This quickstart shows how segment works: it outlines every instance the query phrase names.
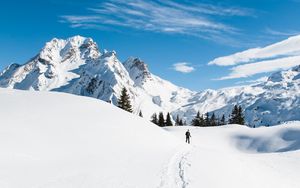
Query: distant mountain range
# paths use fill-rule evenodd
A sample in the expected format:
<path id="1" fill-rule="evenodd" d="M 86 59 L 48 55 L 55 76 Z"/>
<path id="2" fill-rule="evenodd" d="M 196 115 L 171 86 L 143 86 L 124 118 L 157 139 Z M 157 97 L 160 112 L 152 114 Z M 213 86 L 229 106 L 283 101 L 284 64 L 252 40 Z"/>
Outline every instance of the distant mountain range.
<path id="1" fill-rule="evenodd" d="M 64 40 L 55 38 L 46 44 L 39 53 L 23 65 L 15 64 L 9 65 L 5 70 L 0 73 L 0 87 L 26 90 L 49 91 L 56 91 L 91 97 L 106 101 L 111 101 L 115 106 L 122 88 L 126 87 L 129 92 L 135 113 L 138 114 L 141 110 L 145 118 L 149 118 L 154 112 L 171 112 L 173 119 L 178 115 L 189 123 L 199 110 L 200 113 L 215 112 L 219 117 L 224 113 L 227 117 L 235 104 L 239 104 L 244 108 L 245 112 L 246 121 L 249 126 L 272 125 L 287 121 L 296 120 L 300 120 L 300 65 L 289 70 L 273 73 L 266 81 L 252 85 L 227 88 L 216 90 L 206 90 L 199 92 L 192 91 L 175 85 L 151 73 L 145 63 L 139 58 L 130 57 L 123 63 L 118 60 L 117 55 L 115 51 L 101 51 L 98 46 L 92 39 L 79 36 L 75 36 Z"/>

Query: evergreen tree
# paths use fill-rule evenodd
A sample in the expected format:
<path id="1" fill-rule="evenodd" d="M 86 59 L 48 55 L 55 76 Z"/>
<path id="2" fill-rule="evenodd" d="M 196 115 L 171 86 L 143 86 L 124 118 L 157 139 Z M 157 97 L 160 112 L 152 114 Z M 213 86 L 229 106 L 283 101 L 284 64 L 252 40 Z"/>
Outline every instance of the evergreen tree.
<path id="1" fill-rule="evenodd" d="M 151 122 L 157 125 L 158 125 L 158 120 L 157 115 L 155 112 L 151 117 Z"/>
<path id="2" fill-rule="evenodd" d="M 179 122 L 179 126 L 183 126 L 184 124 L 182 119 L 180 119 Z"/>
<path id="3" fill-rule="evenodd" d="M 175 122 L 175 126 L 179 126 L 180 123 L 180 119 L 178 115 L 177 114 Z"/>
<path id="4" fill-rule="evenodd" d="M 235 105 L 230 116 L 229 123 L 232 124 L 236 124 L 238 121 L 238 116 L 239 110 L 238 105 Z"/>
<path id="5" fill-rule="evenodd" d="M 139 114 L 140 117 L 143 117 L 142 111 L 140 111 Z"/>
<path id="6" fill-rule="evenodd" d="M 215 114 L 214 112 L 211 116 L 210 121 L 210 126 L 217 126 L 216 117 L 215 118 Z"/>
<path id="7" fill-rule="evenodd" d="M 241 106 L 235 105 L 232 111 L 229 121 L 230 124 L 239 124 L 244 125 L 245 122 L 242 108 Z"/>
<path id="8" fill-rule="evenodd" d="M 127 89 L 124 87 L 122 90 L 121 95 L 118 101 L 118 107 L 129 112 L 132 112 L 133 111 L 132 108 L 129 95 L 127 92 Z"/>
<path id="9" fill-rule="evenodd" d="M 226 124 L 225 120 L 226 122 L 225 117 L 225 115 L 223 113 L 221 120 L 220 121 L 220 125 L 225 125 Z"/>
<path id="10" fill-rule="evenodd" d="M 165 126 L 173 126 L 173 124 L 171 120 L 170 113 L 167 113 L 166 119 Z"/>
<path id="11" fill-rule="evenodd" d="M 160 112 L 158 118 L 158 126 L 162 127 L 165 126 L 165 122 L 163 112 Z"/>
<path id="12" fill-rule="evenodd" d="M 195 117 L 192 121 L 192 123 L 191 121 L 192 126 L 200 126 L 200 114 L 198 110 L 196 117 L 195 115 Z"/>
<path id="13" fill-rule="evenodd" d="M 205 124 L 204 122 L 205 126 L 210 126 L 210 119 L 208 111 L 206 114 L 205 120 Z"/>
<path id="14" fill-rule="evenodd" d="M 237 123 L 241 125 L 244 125 L 245 123 L 243 112 L 242 108 L 240 105 L 238 108 L 238 112 Z"/>

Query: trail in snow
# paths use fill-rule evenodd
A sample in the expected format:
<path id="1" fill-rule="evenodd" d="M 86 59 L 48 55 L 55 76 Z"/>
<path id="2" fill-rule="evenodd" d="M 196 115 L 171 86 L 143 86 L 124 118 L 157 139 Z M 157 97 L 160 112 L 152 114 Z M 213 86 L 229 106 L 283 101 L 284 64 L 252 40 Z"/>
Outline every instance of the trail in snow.
<path id="1" fill-rule="evenodd" d="M 299 175 L 300 163 L 299 158 L 300 154 L 299 145 L 300 123 L 296 122 L 288 125 L 281 126 L 260 128 L 254 129 L 238 125 L 231 125 L 220 127 L 203 128 L 187 127 L 171 127 L 165 129 L 184 141 L 184 134 L 187 128 L 189 128 L 192 136 L 192 145 L 188 147 L 183 147 L 179 152 L 174 155 L 169 163 L 167 176 L 162 188 L 200 188 L 198 187 L 211 188 L 226 187 L 237 188 L 241 187 L 246 188 L 260 187 L 269 188 L 299 188 Z"/>
<path id="2" fill-rule="evenodd" d="M 187 159 L 188 159 L 188 155 L 190 155 L 192 148 L 192 146 L 188 145 L 182 145 L 178 152 L 174 154 L 170 160 L 168 162 L 165 168 L 162 173 L 161 183 L 160 184 L 159 188 L 187 188 L 189 184 L 189 180 L 187 174 L 187 170 L 191 165 Z"/>

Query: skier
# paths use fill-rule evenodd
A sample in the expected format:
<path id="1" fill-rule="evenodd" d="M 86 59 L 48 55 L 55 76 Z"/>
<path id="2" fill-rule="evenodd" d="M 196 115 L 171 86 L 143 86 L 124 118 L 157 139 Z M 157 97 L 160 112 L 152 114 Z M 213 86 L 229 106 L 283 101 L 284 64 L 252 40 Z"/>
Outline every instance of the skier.
<path id="1" fill-rule="evenodd" d="M 186 139 L 186 143 L 190 144 L 190 139 L 191 135 L 189 130 L 187 130 L 186 134 L 185 132 Z"/>

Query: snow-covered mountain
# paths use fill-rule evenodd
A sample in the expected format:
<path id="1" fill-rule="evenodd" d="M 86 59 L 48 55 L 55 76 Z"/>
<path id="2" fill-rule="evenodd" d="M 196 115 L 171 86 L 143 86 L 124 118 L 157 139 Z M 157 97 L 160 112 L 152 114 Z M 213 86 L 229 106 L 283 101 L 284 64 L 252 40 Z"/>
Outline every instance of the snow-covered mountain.
<path id="1" fill-rule="evenodd" d="M 227 117 L 235 104 L 239 104 L 245 109 L 246 121 L 250 126 L 271 125 L 290 120 L 300 120 L 300 90 L 299 86 L 300 70 L 299 66 L 289 70 L 277 72 L 271 75 L 267 81 L 252 85 L 227 88 L 216 90 L 207 90 L 200 92 L 195 92 L 175 85 L 158 77 L 150 72 L 146 64 L 138 58 L 129 57 L 123 64 L 118 60 L 116 52 L 112 51 L 100 50 L 98 46 L 92 39 L 79 36 L 75 36 L 65 40 L 56 38 L 47 43 L 43 49 L 33 58 L 23 65 L 13 64 L 7 67 L 0 75 L 0 87 L 27 90 L 50 91 L 58 91 L 96 98 L 116 104 L 121 90 L 124 86 L 128 89 L 134 109 L 134 113 L 142 112 L 147 119 L 156 111 L 171 112 L 174 118 L 178 115 L 189 122 L 194 117 L 197 112 L 204 113 L 214 111 L 219 117 L 224 113 Z"/>
<path id="2" fill-rule="evenodd" d="M 79 36 L 75 36 L 65 40 L 56 38 L 47 43 L 43 49 L 33 58 L 28 62 L 23 65 L 13 64 L 7 67 L 0 75 L 0 87 L 27 90 L 50 91 L 58 91 L 97 98 L 106 101 L 110 101 L 114 104 L 117 104 L 117 99 L 123 87 L 126 87 L 130 94 L 132 100 L 135 114 L 141 111 L 146 117 L 150 117 L 154 112 L 165 111 L 173 111 L 186 103 L 196 93 L 189 90 L 177 86 L 150 73 L 146 64 L 138 58 L 131 57 L 123 63 L 119 61 L 115 51 L 108 51 L 104 50 L 102 54 L 97 45 L 92 39 Z"/>
<path id="3" fill-rule="evenodd" d="M 207 90 L 199 93 L 191 100 L 193 102 L 182 107 L 177 110 L 176 113 L 189 118 L 188 114 L 195 114 L 198 109 L 202 113 L 214 111 L 219 117 L 224 114 L 228 117 L 232 109 L 235 104 L 241 105 L 245 111 L 246 122 L 249 126 L 272 125 L 279 124 L 286 121 L 299 120 L 300 118 L 300 65 L 289 70 L 277 72 L 273 73 L 266 81 L 257 84 L 219 89 L 221 90 Z"/>

